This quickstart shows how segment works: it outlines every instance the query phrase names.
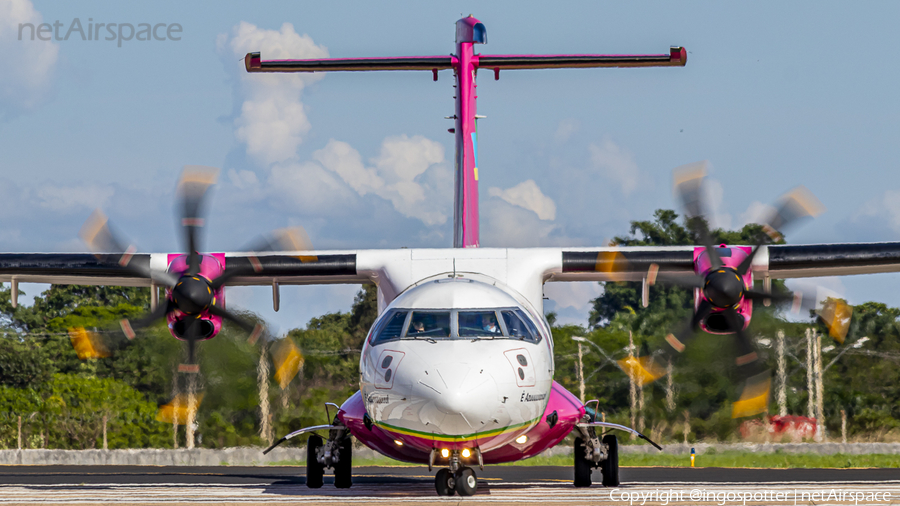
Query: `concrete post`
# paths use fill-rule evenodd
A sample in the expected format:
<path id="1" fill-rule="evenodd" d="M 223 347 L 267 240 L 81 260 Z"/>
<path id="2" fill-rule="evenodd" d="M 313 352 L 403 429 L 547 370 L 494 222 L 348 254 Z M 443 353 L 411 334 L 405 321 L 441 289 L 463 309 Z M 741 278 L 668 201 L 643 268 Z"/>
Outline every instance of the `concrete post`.
<path id="1" fill-rule="evenodd" d="M 816 429 L 816 438 L 817 442 L 827 442 L 827 437 L 824 416 L 824 383 L 822 363 L 822 348 L 821 344 L 822 336 L 816 332 L 814 335 L 815 357 L 816 396 L 816 418 L 817 422 Z"/>
<path id="2" fill-rule="evenodd" d="M 669 413 L 672 413 L 676 407 L 674 382 L 673 373 L 673 366 L 670 358 L 667 365 L 667 370 L 666 377 L 667 375 L 666 394 L 666 408 Z"/>
<path id="3" fill-rule="evenodd" d="M 814 368 L 814 348 L 812 334 L 812 329 L 806 328 L 807 354 L 806 359 L 807 379 L 808 402 L 807 405 L 807 416 L 810 418 L 815 418 L 815 391 Z"/>
<path id="4" fill-rule="evenodd" d="M 780 329 L 777 333 L 776 347 L 777 349 L 777 370 L 778 388 L 777 399 L 779 416 L 787 416 L 786 393 L 786 380 L 785 339 L 784 332 Z"/>
<path id="5" fill-rule="evenodd" d="M 846 434 L 847 426 L 847 419 L 845 410 L 841 410 L 841 425 L 842 443 L 845 444 L 847 443 L 847 432 Z"/>
<path id="6" fill-rule="evenodd" d="M 197 396 L 197 374 L 188 374 L 188 396 L 187 417 L 185 425 L 186 441 L 186 445 L 187 449 L 192 449 L 195 447 L 195 443 L 194 439 L 196 415 L 198 405 Z"/>
<path id="7" fill-rule="evenodd" d="M 269 367 L 267 357 L 267 341 L 260 344 L 260 356 L 258 366 L 258 387 L 260 406 L 260 436 L 268 445 L 272 445 L 272 436 L 268 388 L 269 374 Z"/>

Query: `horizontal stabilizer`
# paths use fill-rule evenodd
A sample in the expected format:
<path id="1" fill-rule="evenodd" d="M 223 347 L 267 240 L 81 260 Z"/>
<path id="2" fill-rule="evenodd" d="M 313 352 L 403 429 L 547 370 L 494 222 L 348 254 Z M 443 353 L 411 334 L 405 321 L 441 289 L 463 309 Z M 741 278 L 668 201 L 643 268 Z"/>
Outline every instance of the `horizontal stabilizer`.
<path id="1" fill-rule="evenodd" d="M 672 47 L 669 54 L 649 55 L 482 55 L 478 57 L 478 68 L 504 70 L 523 69 L 580 68 L 613 67 L 648 67 L 671 66 L 685 66 L 687 61 L 686 50 L 681 47 Z"/>
<path id="2" fill-rule="evenodd" d="M 419 56 L 397 57 L 355 58 L 325 59 L 284 60 L 262 60 L 259 52 L 247 54 L 245 58 L 245 67 L 248 72 L 320 72 L 343 71 L 361 71 L 438 70 L 454 68 L 456 57 L 452 56 Z"/>

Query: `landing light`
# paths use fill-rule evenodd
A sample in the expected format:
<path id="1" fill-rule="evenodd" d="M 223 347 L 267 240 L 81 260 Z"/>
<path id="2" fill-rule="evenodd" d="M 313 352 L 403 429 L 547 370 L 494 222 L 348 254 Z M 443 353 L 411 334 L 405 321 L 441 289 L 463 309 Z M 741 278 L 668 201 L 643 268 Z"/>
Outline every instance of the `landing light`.
<path id="1" fill-rule="evenodd" d="M 395 439 L 394 442 L 397 446 L 402 446 L 404 445 L 403 441 L 399 440 L 400 439 Z"/>
<path id="2" fill-rule="evenodd" d="M 471 454 L 471 453 L 470 449 L 466 448 L 464 448 L 461 453 L 462 457 L 465 458 L 469 458 Z"/>
<path id="3" fill-rule="evenodd" d="M 526 443 L 528 439 L 526 435 L 521 435 L 514 441 L 519 444 L 524 444 Z"/>
<path id="4" fill-rule="evenodd" d="M 445 448 L 441 450 L 441 456 L 444 458 L 448 458 L 450 454 L 450 451 L 447 449 Z"/>

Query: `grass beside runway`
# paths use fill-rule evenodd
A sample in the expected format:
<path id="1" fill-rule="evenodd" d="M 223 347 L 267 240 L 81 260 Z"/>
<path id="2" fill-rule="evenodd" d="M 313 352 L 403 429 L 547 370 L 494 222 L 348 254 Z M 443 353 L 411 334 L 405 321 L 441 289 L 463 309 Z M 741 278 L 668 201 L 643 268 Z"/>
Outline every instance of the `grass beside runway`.
<path id="1" fill-rule="evenodd" d="M 734 452 L 696 455 L 695 467 L 753 468 L 900 468 L 900 455 L 882 454 L 867 454 L 857 455 L 843 454 L 823 455 L 807 453 L 796 454 L 779 452 L 770 453 Z M 690 455 L 655 454 L 628 454 L 620 455 L 620 467 L 690 467 Z M 571 466 L 573 457 L 569 455 L 539 456 L 501 466 Z M 367 459 L 354 458 L 353 466 L 421 466 L 421 464 L 410 464 L 383 457 Z M 305 461 L 282 461 L 271 465 L 292 465 L 305 466 Z"/>

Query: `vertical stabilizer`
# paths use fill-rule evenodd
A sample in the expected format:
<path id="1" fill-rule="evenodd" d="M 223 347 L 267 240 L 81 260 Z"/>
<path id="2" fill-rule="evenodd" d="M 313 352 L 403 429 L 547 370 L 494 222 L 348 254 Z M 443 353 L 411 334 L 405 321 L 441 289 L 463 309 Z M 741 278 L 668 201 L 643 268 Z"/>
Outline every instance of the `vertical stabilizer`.
<path id="1" fill-rule="evenodd" d="M 478 59 L 474 52 L 474 44 L 486 44 L 486 31 L 483 24 L 471 15 L 456 22 L 457 64 L 455 68 L 456 85 L 456 122 L 455 126 L 456 148 L 455 172 L 454 213 L 454 248 L 479 247 L 479 221 L 476 107 L 476 76 L 478 65 Z"/>

